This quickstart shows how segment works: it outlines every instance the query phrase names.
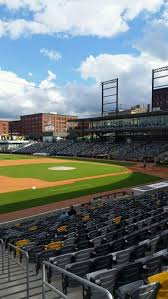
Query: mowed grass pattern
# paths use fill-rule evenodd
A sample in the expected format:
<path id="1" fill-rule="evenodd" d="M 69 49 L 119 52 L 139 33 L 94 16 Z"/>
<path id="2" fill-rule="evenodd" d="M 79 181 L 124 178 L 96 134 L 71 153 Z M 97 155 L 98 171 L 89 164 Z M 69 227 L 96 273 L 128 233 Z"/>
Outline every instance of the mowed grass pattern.
<path id="1" fill-rule="evenodd" d="M 4 176 L 18 178 L 31 178 L 40 179 L 46 181 L 59 181 L 87 177 L 108 174 L 113 173 L 115 174 L 127 171 L 127 168 L 122 166 L 117 166 L 109 164 L 98 163 L 86 162 L 68 162 L 64 163 L 64 160 L 62 163 L 32 164 L 24 165 L 10 166 L 6 166 L 0 167 L 0 176 Z M 50 170 L 47 168 L 54 167 L 60 167 L 58 166 L 73 167 L 76 169 L 72 170 L 62 171 L 56 170 Z"/>
<path id="2" fill-rule="evenodd" d="M 120 173 L 128 170 L 128 169 L 126 164 L 116 165 L 110 164 L 114 162 L 105 163 L 101 161 L 100 163 L 91 161 L 71 161 L 62 159 L 62 163 L 32 164 L 31 164 L 12 166 L 6 166 L 0 167 L 0 176 L 6 176 L 16 178 L 33 178 L 48 181 L 59 181 L 80 178 L 102 175 L 113 173 L 115 175 L 99 178 L 85 179 L 81 182 L 77 182 L 66 185 L 38 189 L 34 190 L 30 189 L 14 192 L 0 194 L 0 214 L 29 208 L 61 201 L 76 198 L 87 195 L 124 188 L 155 182 L 160 180 L 160 178 L 140 173 L 132 173 L 122 174 Z M 36 159 L 37 157 L 17 155 L 0 155 L 0 160 L 5 160 Z M 77 169 L 70 171 L 52 171 L 47 169 L 53 166 L 67 166 L 74 167 Z"/>
<path id="3" fill-rule="evenodd" d="M 87 195 L 94 194 L 101 192 L 110 191 L 122 188 L 127 188 L 133 186 L 155 182 L 159 180 L 159 178 L 145 174 L 139 173 L 128 173 L 130 174 L 118 175 L 112 177 L 108 177 L 96 179 L 86 180 L 82 182 L 78 182 L 71 184 L 62 186 L 46 188 L 39 189 L 33 190 L 31 189 L 22 191 L 0 194 L 0 214 L 25 209 L 42 205 L 49 204 L 65 200 L 76 198 Z"/>
<path id="4" fill-rule="evenodd" d="M 8 154 L 0 154 L 0 161 L 3 160 L 15 160 L 30 159 L 37 159 L 37 156 L 20 155 Z M 42 157 L 38 157 L 38 159 L 40 158 Z"/>

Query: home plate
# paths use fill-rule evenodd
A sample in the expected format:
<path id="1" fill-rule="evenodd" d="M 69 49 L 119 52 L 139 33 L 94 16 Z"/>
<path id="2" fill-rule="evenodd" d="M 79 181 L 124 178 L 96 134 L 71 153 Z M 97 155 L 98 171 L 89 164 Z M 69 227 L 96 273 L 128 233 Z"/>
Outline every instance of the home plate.
<path id="1" fill-rule="evenodd" d="M 52 167 L 48 168 L 48 170 L 61 171 L 75 170 L 77 168 L 73 167 L 61 166 L 54 166 L 56 167 Z"/>

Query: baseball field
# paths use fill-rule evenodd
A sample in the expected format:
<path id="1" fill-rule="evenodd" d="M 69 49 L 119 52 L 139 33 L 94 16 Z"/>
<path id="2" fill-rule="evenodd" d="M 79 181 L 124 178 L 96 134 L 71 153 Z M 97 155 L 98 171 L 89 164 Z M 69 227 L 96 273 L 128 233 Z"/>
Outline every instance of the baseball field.
<path id="1" fill-rule="evenodd" d="M 146 173 L 138 172 L 133 164 L 125 163 L 120 163 L 116 164 L 104 162 L 103 163 L 95 161 L 79 161 L 67 159 L 49 158 L 42 158 L 31 156 L 9 155 L 0 154 L 0 214 L 39 206 L 88 195 L 108 191 L 139 185 L 160 180 L 160 177 Z"/>

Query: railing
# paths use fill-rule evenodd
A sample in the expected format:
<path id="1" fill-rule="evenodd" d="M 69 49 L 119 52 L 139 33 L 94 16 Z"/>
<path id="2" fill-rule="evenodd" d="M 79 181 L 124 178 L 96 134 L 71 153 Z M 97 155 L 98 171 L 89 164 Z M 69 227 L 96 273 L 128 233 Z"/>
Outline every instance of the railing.
<path id="1" fill-rule="evenodd" d="M 30 284 L 29 277 L 29 256 L 27 252 L 18 247 L 11 244 L 8 244 L 8 279 L 9 283 L 11 281 L 10 268 L 10 260 L 11 256 L 10 253 L 11 249 L 18 250 L 22 253 L 23 256 L 25 256 L 26 262 L 26 266 L 21 265 L 21 263 L 17 263 L 15 259 L 13 258 L 18 265 L 24 269 L 25 269 L 27 281 L 26 280 L 27 288 L 27 299 L 29 299 L 29 288 Z"/>
<path id="2" fill-rule="evenodd" d="M 64 275 L 67 276 L 72 279 L 91 289 L 94 289 L 103 295 L 108 299 L 113 299 L 113 297 L 110 292 L 102 287 L 95 284 L 70 272 L 65 270 L 46 261 L 43 261 L 42 270 L 42 299 L 46 299 L 45 292 L 46 294 L 45 286 L 46 286 L 54 292 L 60 296 L 60 298 L 68 299 L 68 296 L 67 296 L 62 292 L 52 285 L 47 282 L 46 279 L 46 266 L 49 268 L 51 268 Z"/>
<path id="3" fill-rule="evenodd" d="M 1 260 L 2 266 L 2 274 L 4 274 L 4 244 L 3 239 L 0 239 L 0 242 L 2 254 Z"/>

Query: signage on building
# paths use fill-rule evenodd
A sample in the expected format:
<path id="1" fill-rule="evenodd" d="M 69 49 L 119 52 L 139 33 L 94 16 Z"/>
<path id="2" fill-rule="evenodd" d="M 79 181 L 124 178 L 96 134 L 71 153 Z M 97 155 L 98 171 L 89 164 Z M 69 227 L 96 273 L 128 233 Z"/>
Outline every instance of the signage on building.
<path id="1" fill-rule="evenodd" d="M 44 131 L 47 132 L 54 132 L 54 124 L 53 126 L 51 122 L 47 122 L 49 123 L 44 127 Z"/>

